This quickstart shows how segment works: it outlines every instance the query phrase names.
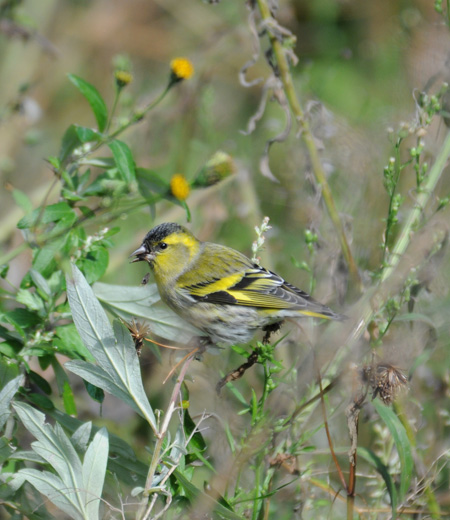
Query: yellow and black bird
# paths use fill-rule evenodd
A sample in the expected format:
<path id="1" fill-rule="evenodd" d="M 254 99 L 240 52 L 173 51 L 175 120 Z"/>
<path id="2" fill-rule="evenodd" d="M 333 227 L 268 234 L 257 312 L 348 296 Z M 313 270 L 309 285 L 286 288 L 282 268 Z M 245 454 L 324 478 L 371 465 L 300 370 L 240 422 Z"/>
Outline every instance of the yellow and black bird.
<path id="1" fill-rule="evenodd" d="M 341 320 L 346 317 L 336 313 L 326 306 L 316 301 L 306 293 L 288 283 L 278 275 L 261 267 L 236 250 L 219 244 L 199 241 L 189 230 L 175 223 L 162 223 L 148 232 L 139 248 L 130 255 L 136 258 L 132 261 L 146 261 L 152 269 L 162 300 L 181 317 L 205 333 L 212 343 L 225 346 L 250 341 L 258 329 L 265 329 L 282 322 L 286 318 L 314 317 L 337 320 Z"/>

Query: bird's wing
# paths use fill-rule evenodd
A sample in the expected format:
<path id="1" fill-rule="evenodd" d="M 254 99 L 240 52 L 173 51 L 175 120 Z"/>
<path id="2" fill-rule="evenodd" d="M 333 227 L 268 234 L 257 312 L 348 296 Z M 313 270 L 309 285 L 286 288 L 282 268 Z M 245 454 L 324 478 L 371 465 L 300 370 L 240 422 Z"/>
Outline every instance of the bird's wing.
<path id="1" fill-rule="evenodd" d="M 184 285 L 183 289 L 188 291 L 191 297 L 198 301 L 222 305 L 234 305 L 249 306 L 269 310 L 293 310 L 306 315 L 329 318 L 339 318 L 336 314 L 327 307 L 313 300 L 308 294 L 289 284 L 276 274 L 253 264 L 243 256 L 247 262 L 238 265 L 239 270 L 233 270 L 228 263 L 224 262 L 220 270 L 216 264 L 214 269 L 203 269 L 211 276 L 206 276 L 202 282 L 189 285 Z M 215 255 L 214 264 L 218 261 Z M 235 260 L 241 259 L 241 256 L 234 259 Z M 219 272 L 222 276 L 218 277 Z"/>

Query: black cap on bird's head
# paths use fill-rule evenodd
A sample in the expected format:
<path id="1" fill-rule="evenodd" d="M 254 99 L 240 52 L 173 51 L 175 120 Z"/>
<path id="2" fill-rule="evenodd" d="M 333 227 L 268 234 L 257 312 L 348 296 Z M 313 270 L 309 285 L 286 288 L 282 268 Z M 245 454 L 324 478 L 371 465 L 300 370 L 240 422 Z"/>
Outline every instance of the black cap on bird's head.
<path id="1" fill-rule="evenodd" d="M 154 260 L 155 254 L 155 246 L 161 243 L 165 238 L 174 233 L 190 233 L 182 226 L 175 223 L 163 223 L 150 230 L 145 237 L 140 247 L 131 254 L 130 257 L 136 257 L 130 262 L 146 261 L 150 263 Z"/>

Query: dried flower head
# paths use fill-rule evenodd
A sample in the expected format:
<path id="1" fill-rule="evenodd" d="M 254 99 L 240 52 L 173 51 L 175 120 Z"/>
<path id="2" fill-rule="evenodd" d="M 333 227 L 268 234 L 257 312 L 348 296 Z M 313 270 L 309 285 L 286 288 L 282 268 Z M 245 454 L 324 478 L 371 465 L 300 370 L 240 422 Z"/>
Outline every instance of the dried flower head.
<path id="1" fill-rule="evenodd" d="M 124 323 L 130 332 L 132 337 L 135 344 L 136 351 L 138 356 L 140 356 L 144 341 L 150 332 L 150 325 L 137 321 L 133 318 L 130 323 Z"/>
<path id="2" fill-rule="evenodd" d="M 176 82 L 181 81 L 185 79 L 189 79 L 194 73 L 194 68 L 192 63 L 189 59 L 180 57 L 172 60 L 170 64 L 171 72 L 171 81 L 175 83 Z"/>
<path id="3" fill-rule="evenodd" d="M 362 368 L 362 377 L 363 381 L 369 384 L 373 391 L 373 398 L 379 396 L 382 401 L 387 405 L 392 403 L 398 396 L 400 392 L 406 388 L 408 384 L 408 380 L 401 370 L 390 364 L 384 363 L 380 363 L 375 365 L 367 365 Z"/>
<path id="4" fill-rule="evenodd" d="M 170 191 L 173 196 L 178 200 L 182 201 L 186 200 L 189 195 L 190 191 L 190 186 L 183 174 L 176 174 L 172 176 L 170 183 Z"/>
<path id="5" fill-rule="evenodd" d="M 117 87 L 120 89 L 124 88 L 127 85 L 132 82 L 133 78 L 132 74 L 126 71 L 122 70 L 117 70 L 114 75 Z"/>

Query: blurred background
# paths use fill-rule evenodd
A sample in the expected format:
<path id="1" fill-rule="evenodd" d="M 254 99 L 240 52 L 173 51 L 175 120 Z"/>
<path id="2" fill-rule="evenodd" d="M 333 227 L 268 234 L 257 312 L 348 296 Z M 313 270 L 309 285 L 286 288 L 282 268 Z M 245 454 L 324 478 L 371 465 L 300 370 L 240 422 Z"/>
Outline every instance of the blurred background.
<path id="1" fill-rule="evenodd" d="M 287 277 L 295 272 L 297 283 L 307 283 L 307 275 L 293 268 L 289 257 L 300 258 L 304 246 L 303 230 L 309 227 L 322 232 L 323 246 L 333 258 L 333 236 L 327 218 L 317 205 L 317 192 L 310 180 L 308 159 L 301 141 L 292 133 L 285 143 L 275 144 L 270 151 L 270 167 L 280 183 L 274 183 L 260 175 L 259 164 L 266 140 L 278 135 L 284 128 L 286 118 L 276 103 L 269 102 L 266 112 L 251 135 L 243 135 L 250 117 L 256 112 L 262 93 L 262 82 L 247 89 L 239 84 L 238 71 L 252 56 L 252 40 L 248 30 L 246 2 L 223 1 L 218 3 L 169 0 L 61 0 L 19 1 L 3 0 L 0 6 L 0 105 L 2 112 L 0 131 L 1 219 L 0 238 L 4 249 L 22 240 L 14 228 L 21 215 L 8 190 L 12 187 L 25 191 L 37 207 L 54 177 L 44 158 L 57 154 L 63 132 L 69 124 L 95 125 L 89 106 L 67 79 L 67 73 L 75 73 L 95 85 L 110 105 L 114 97 L 113 70 L 116 59 L 126 58 L 131 63 L 134 80 L 123 96 L 118 115 L 128 115 L 134 106 L 143 106 L 159 93 L 167 81 L 170 59 L 184 55 L 194 62 L 196 72 L 193 80 L 172 91 L 160 106 L 125 136 L 139 166 L 149 167 L 168 177 L 177 171 L 191 177 L 218 148 L 231 154 L 239 166 L 236 178 L 225 188 L 203 194 L 192 203 L 193 229 L 204 239 L 214 239 L 248 252 L 253 238 L 253 227 L 267 214 L 275 227 L 266 252 L 272 268 L 282 268 Z M 296 36 L 295 52 L 300 60 L 294 71 L 297 91 L 312 123 L 334 194 L 361 267 L 375 269 L 380 259 L 373 240 L 381 236 L 387 203 L 381 174 L 392 150 L 388 131 L 415 116 L 415 94 L 437 76 L 437 84 L 448 76 L 449 31 L 428 1 L 404 2 L 381 1 L 376 3 L 345 1 L 281 1 L 276 18 Z M 153 222 L 138 215 L 126 215 L 106 279 L 120 283 L 133 281 L 135 269 L 122 268 L 125 253 L 133 249 Z M 263 57 L 247 72 L 247 79 L 266 78 L 269 72 Z M 437 149 L 444 132 L 437 128 L 426 140 Z M 156 221 L 184 219 L 182 212 L 156 215 Z M 9 20 L 8 8 L 15 16 Z"/>
<path id="2" fill-rule="evenodd" d="M 191 179 L 218 149 L 232 155 L 237 172 L 226 181 L 206 190 L 194 191 L 187 201 L 192 214 L 191 229 L 202 239 L 219 242 L 251 255 L 255 227 L 268 215 L 272 226 L 262 256 L 265 265 L 308 292 L 311 288 L 311 274 L 297 267 L 304 261 L 309 262 L 317 280 L 313 296 L 338 310 L 345 310 L 346 280 L 337 239 L 312 176 L 308 157 L 295 125 L 287 139 L 270 147 L 270 167 L 277 183 L 260 174 L 260 163 L 266 142 L 285 129 L 285 116 L 279 105 L 269 100 L 263 116 L 251 134 L 245 132 L 262 99 L 264 81 L 245 88 L 239 81 L 239 71 L 254 53 L 245 1 L 155 0 L 0 0 L 0 246 L 5 254 L 23 241 L 15 224 L 24 215 L 12 197 L 12 188 L 22 190 L 38 208 L 55 178 L 45 158 L 57 155 L 64 130 L 72 123 L 93 127 L 96 122 L 86 101 L 67 79 L 67 73 L 77 74 L 97 87 L 110 107 L 114 98 L 114 67 L 119 60 L 130 64 L 133 80 L 121 97 L 117 118 L 155 99 L 168 83 L 170 60 L 183 55 L 193 62 L 196 75 L 170 91 L 161 104 L 123 136 L 133 152 L 137 165 L 157 171 L 167 181 L 177 172 Z M 366 287 L 381 261 L 381 244 L 389 200 L 383 186 L 383 169 L 393 152 L 393 136 L 403 121 L 409 124 L 415 118 L 419 91 L 437 91 L 443 81 L 450 81 L 450 42 L 448 28 L 429 0 L 360 2 L 356 0 L 280 0 L 276 17 L 296 38 L 293 49 L 299 60 L 293 71 L 296 90 L 311 124 L 334 196 Z M 424 427 L 422 442 L 435 445 L 428 458 L 433 462 L 449 433 L 448 351 L 449 261 L 447 252 L 429 277 L 429 292 L 419 309 L 433 316 L 436 332 L 425 364 L 412 382 L 411 421 L 415 428 Z M 101 282 L 138 286 L 148 268 L 128 262 L 128 257 L 152 226 L 168 220 L 186 224 L 186 213 L 179 207 L 166 203 L 157 205 L 154 216 L 150 210 L 126 211 L 119 217 L 120 232 L 115 236 L 108 269 Z M 219 459 L 226 452 L 221 420 L 241 429 L 236 405 L 215 396 L 213 389 L 225 360 L 223 355 L 210 357 L 191 375 L 198 398 L 191 397 L 194 415 L 205 409 L 220 410 L 213 450 Z M 427 327 L 412 330 L 403 325 L 388 338 L 392 361 L 404 363 L 406 371 L 429 341 Z M 174 363 L 169 355 L 161 369 L 143 355 L 143 365 L 154 378 L 147 385 L 164 400 L 160 382 Z M 431 162 L 448 130 L 438 118 L 423 136 Z M 18 285 L 31 264 L 28 250 L 12 261 L 9 278 Z M 400 191 L 408 196 L 399 221 L 415 202 L 410 190 L 416 185 L 413 170 L 402 176 Z M 263 55 L 246 73 L 248 82 L 271 75 Z M 300 368 L 294 334 L 282 355 Z M 311 230 L 319 236 L 312 258 L 305 242 L 304 230 Z M 292 389 L 288 385 L 276 396 L 275 408 L 290 400 Z M 450 185 L 447 174 L 438 185 L 439 196 L 448 196 Z M 336 435 L 347 436 L 342 407 Z M 109 408 L 105 400 L 104 419 L 114 420 L 114 404 Z M 256 372 L 248 376 L 245 391 L 258 384 Z M 58 201 L 57 186 L 49 193 L 46 203 Z M 362 434 L 368 442 L 376 436 L 362 425 Z M 93 233 L 102 227 L 101 221 L 91 225 Z M 263 53 L 269 46 L 263 39 Z"/>

